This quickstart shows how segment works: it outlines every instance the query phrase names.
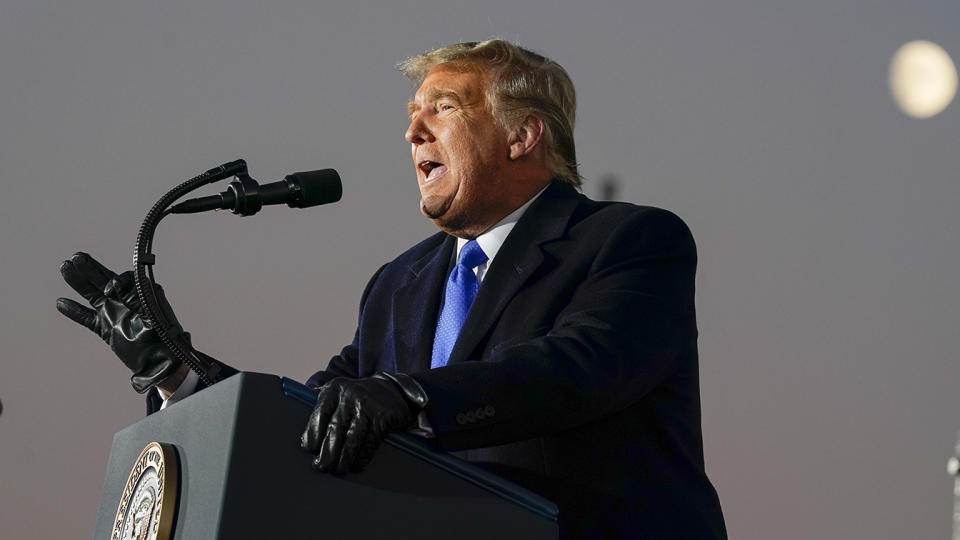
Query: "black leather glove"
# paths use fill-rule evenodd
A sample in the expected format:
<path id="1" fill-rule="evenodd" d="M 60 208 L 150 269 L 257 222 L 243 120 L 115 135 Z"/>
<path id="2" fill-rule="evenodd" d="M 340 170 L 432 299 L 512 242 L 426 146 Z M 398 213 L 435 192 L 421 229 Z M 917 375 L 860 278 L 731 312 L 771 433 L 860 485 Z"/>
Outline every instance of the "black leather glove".
<path id="1" fill-rule="evenodd" d="M 412 378 L 404 374 L 379 372 L 371 377 L 356 379 L 337 377 L 320 388 L 316 404 L 301 438 L 301 448 L 317 455 L 313 462 L 313 467 L 321 471 L 343 474 L 349 471 L 358 472 L 368 465 L 382 440 L 391 432 L 405 430 L 413 425 L 419 412 L 427 404 L 427 397 L 421 386 Z"/>
<path id="2" fill-rule="evenodd" d="M 60 270 L 66 282 L 95 308 L 90 309 L 70 299 L 60 297 L 57 301 L 57 308 L 61 313 L 99 335 L 128 368 L 132 371 L 131 382 L 136 392 L 143 393 L 175 372 L 181 364 L 174 355 L 161 341 L 157 333 L 146 325 L 141 317 L 141 306 L 134 287 L 133 273 L 128 271 L 118 275 L 105 267 L 86 253 L 78 252 L 60 266 Z M 173 326 L 171 334 L 183 332 L 160 286 L 155 284 L 156 295 L 167 319 Z M 185 338 L 189 342 L 189 334 L 185 334 Z"/>

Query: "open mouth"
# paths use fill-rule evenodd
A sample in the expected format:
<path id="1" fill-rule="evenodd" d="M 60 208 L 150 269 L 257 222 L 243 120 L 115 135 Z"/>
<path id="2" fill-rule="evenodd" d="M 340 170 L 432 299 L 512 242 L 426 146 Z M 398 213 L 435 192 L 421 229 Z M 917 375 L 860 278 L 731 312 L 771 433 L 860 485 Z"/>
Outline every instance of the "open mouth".
<path id="1" fill-rule="evenodd" d="M 418 168 L 423 171 L 426 177 L 424 183 L 424 184 L 432 182 L 447 172 L 447 168 L 443 163 L 429 160 L 423 160 L 418 163 Z"/>

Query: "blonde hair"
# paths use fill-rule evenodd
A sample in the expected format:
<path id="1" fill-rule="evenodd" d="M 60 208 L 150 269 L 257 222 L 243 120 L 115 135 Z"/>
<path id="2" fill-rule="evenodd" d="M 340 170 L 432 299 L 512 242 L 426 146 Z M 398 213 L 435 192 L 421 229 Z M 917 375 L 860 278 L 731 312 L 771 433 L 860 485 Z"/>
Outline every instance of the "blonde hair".
<path id="1" fill-rule="evenodd" d="M 577 188 L 582 184 L 578 171 L 573 134 L 575 120 L 576 98 L 574 87 L 567 72 L 557 63 L 541 55 L 501 39 L 492 39 L 487 41 L 458 43 L 438 48 L 404 60 L 397 65 L 398 69 L 417 85 L 421 84 L 430 70 L 442 64 L 452 64 L 457 67 L 483 69 L 491 76 L 486 95 L 492 114 L 503 129 L 509 129 L 511 124 L 531 114 L 540 118 L 545 124 L 544 136 L 546 165 L 557 177 Z"/>

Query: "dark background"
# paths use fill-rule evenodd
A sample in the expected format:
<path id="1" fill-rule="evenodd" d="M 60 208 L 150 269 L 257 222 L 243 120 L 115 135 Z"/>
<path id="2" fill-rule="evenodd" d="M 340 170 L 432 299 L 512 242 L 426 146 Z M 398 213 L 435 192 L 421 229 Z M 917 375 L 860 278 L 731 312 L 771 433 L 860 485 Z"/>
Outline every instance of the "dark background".
<path id="1" fill-rule="evenodd" d="M 690 224 L 699 245 L 698 296 L 704 436 L 708 472 L 718 489 L 732 539 L 948 538 L 952 484 L 944 469 L 960 427 L 960 364 L 958 359 L 960 186 L 958 106 L 927 120 L 910 119 L 895 107 L 885 81 L 891 55 L 907 40 L 929 39 L 960 56 L 960 5 L 954 0 L 579 2 L 350 2 L 348 6 L 314 2 L 87 2 L 7 0 L 0 7 L 0 238 L 2 303 L 0 373 L 0 518 L 6 538 L 86 537 L 92 530 L 112 434 L 143 416 L 143 400 L 129 388 L 128 375 L 97 338 L 56 313 L 54 299 L 71 293 L 56 269 L 72 252 L 85 249 L 113 268 L 129 269 L 136 231 L 148 208 L 174 184 L 218 164 L 243 156 L 257 179 L 268 182 L 294 171 L 336 167 L 344 179 L 344 199 L 338 205 L 300 212 L 274 207 L 244 220 L 226 213 L 168 218 L 157 231 L 157 275 L 199 348 L 240 368 L 305 378 L 352 338 L 359 294 L 376 267 L 435 230 L 417 211 L 418 193 L 404 133 L 411 84 L 392 68 L 397 61 L 443 43 L 500 36 L 547 54 L 568 68 L 580 94 L 577 139 L 587 195 L 598 196 L 604 175 L 620 177 L 620 199 L 672 209 Z"/>

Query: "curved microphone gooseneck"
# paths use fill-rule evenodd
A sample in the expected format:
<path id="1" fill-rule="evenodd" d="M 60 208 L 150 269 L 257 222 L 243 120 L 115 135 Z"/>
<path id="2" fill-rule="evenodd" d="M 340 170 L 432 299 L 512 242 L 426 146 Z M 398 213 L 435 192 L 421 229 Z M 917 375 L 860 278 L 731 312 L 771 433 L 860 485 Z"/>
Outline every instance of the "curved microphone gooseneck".
<path id="1" fill-rule="evenodd" d="M 219 365 L 194 352 L 181 330 L 171 334 L 172 325 L 163 312 L 155 295 L 153 268 L 156 258 L 152 251 L 153 238 L 159 221 L 171 213 L 187 213 L 230 208 L 236 214 L 244 216 L 255 214 L 264 205 L 285 203 L 292 208 L 302 208 L 339 201 L 343 192 L 339 176 L 334 169 L 294 173 L 279 182 L 261 185 L 248 176 L 246 161 L 239 159 L 211 169 L 180 184 L 161 197 L 146 215 L 138 233 L 134 254 L 134 282 L 139 300 L 145 311 L 142 315 L 145 323 L 156 331 L 161 340 L 179 360 L 195 371 L 207 386 L 219 382 Z M 222 194 L 191 200 L 169 207 L 179 198 L 200 187 L 233 176 L 238 177 Z"/>
<path id="2" fill-rule="evenodd" d="M 219 381 L 219 365 L 192 353 L 192 348 L 186 343 L 182 331 L 170 336 L 171 324 L 163 314 L 153 288 L 153 266 L 156 259 L 151 251 L 155 230 L 161 219 L 170 213 L 168 208 L 175 200 L 200 187 L 239 174 L 245 174 L 247 169 L 246 161 L 240 159 L 216 167 L 184 182 L 168 192 L 149 210 L 138 232 L 133 259 L 134 267 L 134 282 L 138 297 L 145 312 L 142 316 L 145 323 L 156 331 L 161 340 L 174 354 L 180 361 L 185 363 L 199 375 L 200 380 L 209 386 Z"/>

